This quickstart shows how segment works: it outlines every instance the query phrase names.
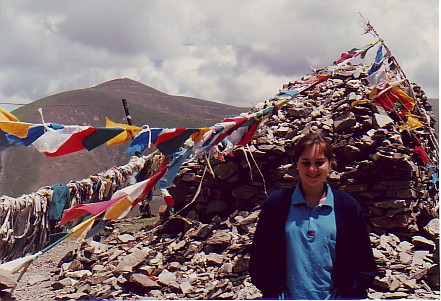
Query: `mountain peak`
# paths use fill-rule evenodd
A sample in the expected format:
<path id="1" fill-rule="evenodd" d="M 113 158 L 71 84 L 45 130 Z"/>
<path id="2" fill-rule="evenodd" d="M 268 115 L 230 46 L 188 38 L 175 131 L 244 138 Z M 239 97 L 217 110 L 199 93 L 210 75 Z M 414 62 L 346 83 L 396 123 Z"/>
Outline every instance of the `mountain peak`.
<path id="1" fill-rule="evenodd" d="M 109 90 L 118 90 L 123 91 L 130 90 L 132 91 L 141 89 L 145 92 L 147 89 L 149 93 L 160 94 L 166 94 L 149 86 L 134 80 L 126 77 L 127 78 L 119 78 L 107 81 L 98 85 L 92 88 L 104 89 Z"/>

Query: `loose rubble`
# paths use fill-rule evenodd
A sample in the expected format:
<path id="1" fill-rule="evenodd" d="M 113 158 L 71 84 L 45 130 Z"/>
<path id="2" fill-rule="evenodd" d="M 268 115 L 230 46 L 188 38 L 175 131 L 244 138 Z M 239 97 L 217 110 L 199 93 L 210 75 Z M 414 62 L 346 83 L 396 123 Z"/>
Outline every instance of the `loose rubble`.
<path id="1" fill-rule="evenodd" d="M 125 223 L 133 223 L 133 220 L 123 221 L 110 225 L 92 240 L 86 241 L 74 252 L 68 253 L 60 263 L 60 272 L 57 281 L 52 284 L 57 300 L 80 299 L 125 299 L 130 300 L 146 298 L 167 299 L 254 299 L 262 296 L 251 283 L 247 272 L 249 257 L 248 251 L 251 244 L 251 236 L 255 229 L 258 211 L 253 214 L 246 212 L 236 212 L 226 220 L 216 218 L 209 224 L 204 224 L 199 221 L 175 217 L 162 226 L 154 228 L 151 226 L 129 232 L 122 231 L 126 228 Z"/>
<path id="2" fill-rule="evenodd" d="M 245 211 L 236 211 L 225 220 L 216 217 L 208 224 L 186 218 L 173 218 L 161 228 L 151 226 L 128 232 L 124 231 L 126 224 L 136 224 L 137 220 L 126 220 L 107 226 L 105 230 L 92 240 L 83 242 L 77 250 L 67 254 L 60 264 L 58 279 L 52 286 L 57 300 L 82 299 L 119 299 L 132 300 L 149 298 L 156 299 L 254 299 L 262 297 L 260 291 L 252 285 L 248 274 L 249 250 L 260 209 L 249 212 Z M 379 270 L 373 289 L 369 291 L 369 298 L 374 299 L 404 298 L 409 299 L 440 299 L 440 292 L 431 288 L 439 286 L 439 277 L 433 244 L 422 237 L 415 236 L 412 242 L 403 241 L 393 234 L 371 235 L 371 240 Z"/>

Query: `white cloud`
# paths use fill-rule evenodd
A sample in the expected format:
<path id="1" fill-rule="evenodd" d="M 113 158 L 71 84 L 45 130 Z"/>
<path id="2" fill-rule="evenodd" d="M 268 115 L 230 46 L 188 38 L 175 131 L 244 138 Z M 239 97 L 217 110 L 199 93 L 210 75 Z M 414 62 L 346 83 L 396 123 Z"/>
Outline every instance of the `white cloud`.
<path id="1" fill-rule="evenodd" d="M 0 96 L 3 101 L 30 101 L 62 91 L 93 86 L 118 77 L 129 77 L 167 93 L 191 96 L 242 106 L 248 106 L 273 96 L 284 83 L 310 73 L 310 66 L 316 68 L 328 66 L 344 52 L 354 47 L 362 46 L 374 40 L 371 35 L 364 35 L 359 12 L 370 20 L 397 58 L 410 80 L 419 83 L 430 97 L 438 97 L 439 80 L 438 67 L 439 56 L 438 1 L 389 0 L 353 1 L 338 0 L 334 1 L 305 0 L 221 1 L 173 0 L 149 1 L 133 0 L 127 1 L 105 0 L 85 1 L 50 0 L 30 1 L 0 1 L 0 40 L 3 49 L 0 55 Z"/>

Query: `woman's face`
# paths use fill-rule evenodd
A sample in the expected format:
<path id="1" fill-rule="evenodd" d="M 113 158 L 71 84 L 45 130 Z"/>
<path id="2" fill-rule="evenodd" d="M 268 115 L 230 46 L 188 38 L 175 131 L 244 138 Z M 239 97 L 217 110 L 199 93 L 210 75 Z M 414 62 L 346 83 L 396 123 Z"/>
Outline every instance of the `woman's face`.
<path id="1" fill-rule="evenodd" d="M 297 163 L 297 167 L 302 183 L 302 188 L 318 188 L 322 189 L 324 183 L 327 177 L 331 170 L 330 162 L 326 156 L 321 152 L 320 145 L 314 144 L 306 147 L 300 157 Z"/>

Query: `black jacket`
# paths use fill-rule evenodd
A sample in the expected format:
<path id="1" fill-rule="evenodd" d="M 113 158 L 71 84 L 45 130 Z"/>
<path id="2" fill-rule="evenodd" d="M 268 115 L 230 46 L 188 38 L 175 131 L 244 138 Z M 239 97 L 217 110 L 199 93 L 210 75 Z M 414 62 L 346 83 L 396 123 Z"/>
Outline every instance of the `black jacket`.
<path id="1" fill-rule="evenodd" d="M 333 189 L 335 214 L 337 231 L 336 238 L 336 255 L 334 271 L 332 277 L 337 290 L 337 298 L 348 299 L 361 299 L 367 297 L 367 289 L 372 285 L 377 269 L 370 242 L 369 235 L 362 210 L 358 202 L 349 194 Z M 263 204 L 252 245 L 249 270 L 252 282 L 262 293 L 264 298 L 277 298 L 284 289 L 286 281 L 286 252 L 285 225 L 290 207 L 292 194 L 295 188 L 277 190 L 270 194 Z"/>

